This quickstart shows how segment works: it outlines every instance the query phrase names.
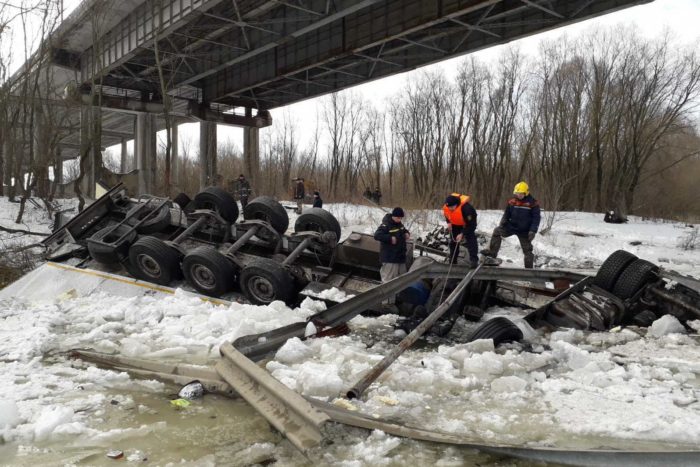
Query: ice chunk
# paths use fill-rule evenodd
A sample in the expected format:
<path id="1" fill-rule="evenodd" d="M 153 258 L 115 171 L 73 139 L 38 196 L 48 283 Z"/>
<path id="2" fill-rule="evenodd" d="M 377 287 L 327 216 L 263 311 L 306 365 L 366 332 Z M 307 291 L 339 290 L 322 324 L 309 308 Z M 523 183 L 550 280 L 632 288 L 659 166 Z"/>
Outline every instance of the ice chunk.
<path id="1" fill-rule="evenodd" d="M 677 318 L 671 315 L 665 315 L 653 322 L 649 330 L 649 335 L 658 338 L 668 334 L 677 333 L 685 334 L 686 332 L 684 327 Z"/>
<path id="2" fill-rule="evenodd" d="M 314 335 L 318 332 L 317 331 L 316 327 L 313 322 L 309 321 L 306 326 L 304 336 L 306 337 Z"/>
<path id="3" fill-rule="evenodd" d="M 34 425 L 34 434 L 37 441 L 47 439 L 55 429 L 57 427 L 62 424 L 70 422 L 74 415 L 74 411 L 70 407 L 52 406 L 44 408 Z"/>
<path id="4" fill-rule="evenodd" d="M 691 328 L 697 332 L 700 332 L 700 320 L 694 320 L 690 321 L 687 321 L 686 324 L 691 327 Z"/>
<path id="5" fill-rule="evenodd" d="M 15 402 L 10 400 L 0 400 L 0 428 L 12 428 L 18 425 L 21 421 L 19 413 L 18 408 Z"/>
<path id="6" fill-rule="evenodd" d="M 464 348 L 473 353 L 480 353 L 493 352 L 495 349 L 493 339 L 478 339 L 464 345 Z"/>
<path id="7" fill-rule="evenodd" d="M 287 364 L 299 363 L 309 359 L 314 352 L 302 342 L 297 336 L 288 340 L 277 352 L 275 356 L 275 360 Z"/>
<path id="8" fill-rule="evenodd" d="M 486 353 L 474 355 L 465 359 L 463 365 L 464 371 L 467 373 L 484 374 L 492 374 L 494 375 L 503 373 L 504 366 L 502 362 L 496 354 L 492 353 Z"/>
<path id="9" fill-rule="evenodd" d="M 560 341 L 556 341 L 551 344 L 554 357 L 558 360 L 567 364 L 573 370 L 585 368 L 588 364 L 592 362 L 592 358 L 589 352 L 579 348 L 567 342 Z"/>
<path id="10" fill-rule="evenodd" d="M 305 363 L 300 370 L 298 378 L 298 384 L 300 384 L 302 393 L 306 395 L 321 397 L 336 396 L 344 389 L 344 383 L 338 374 L 338 368 L 334 365 L 328 365 L 313 363 Z"/>
<path id="11" fill-rule="evenodd" d="M 495 392 L 501 393 L 510 392 L 519 392 L 524 390 L 527 386 L 527 382 L 523 379 L 519 377 L 515 376 L 506 376 L 497 378 L 491 382 L 491 390 Z"/>

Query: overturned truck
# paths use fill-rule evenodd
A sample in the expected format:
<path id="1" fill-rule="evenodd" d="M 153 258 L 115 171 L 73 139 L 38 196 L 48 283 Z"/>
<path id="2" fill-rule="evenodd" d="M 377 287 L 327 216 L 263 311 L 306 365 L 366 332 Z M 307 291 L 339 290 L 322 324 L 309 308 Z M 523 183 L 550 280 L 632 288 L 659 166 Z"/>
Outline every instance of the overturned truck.
<path id="1" fill-rule="evenodd" d="M 444 301 L 470 269 L 465 265 L 448 266 L 424 255 L 414 259 L 413 243 L 409 243 L 409 272 L 386 284 L 379 284 L 379 244 L 370 235 L 352 232 L 341 242 L 341 225 L 328 210 L 309 208 L 298 216 L 290 233 L 288 211 L 273 198 L 261 196 L 247 203 L 240 219 L 238 205 L 230 194 L 218 187 L 208 187 L 191 199 L 185 193 L 171 199 L 148 196 L 131 199 L 123 185 L 117 185 L 79 214 L 56 229 L 44 242 L 48 260 L 84 267 L 114 271 L 159 285 L 183 285 L 207 296 L 228 298 L 238 293 L 254 304 L 267 304 L 279 299 L 292 306 L 307 295 L 326 300 L 334 317 L 312 317 L 321 328 L 340 324 L 358 313 L 370 310 L 402 314 L 399 324 L 409 333 Z M 600 331 L 620 325 L 648 326 L 661 315 L 672 314 L 682 322 L 700 318 L 700 281 L 664 270 L 623 250 L 614 252 L 593 276 L 565 270 L 531 270 L 483 265 L 431 331 L 445 336 L 458 317 L 479 323 L 486 308 L 495 305 L 511 305 L 533 310 L 519 323 L 503 317 L 492 319 L 474 330 L 470 339 L 490 338 L 499 343 L 522 338 L 522 327 L 563 327 Z M 382 301 L 396 296 L 396 306 L 382 306 Z M 418 244 L 421 253 L 432 250 Z"/>

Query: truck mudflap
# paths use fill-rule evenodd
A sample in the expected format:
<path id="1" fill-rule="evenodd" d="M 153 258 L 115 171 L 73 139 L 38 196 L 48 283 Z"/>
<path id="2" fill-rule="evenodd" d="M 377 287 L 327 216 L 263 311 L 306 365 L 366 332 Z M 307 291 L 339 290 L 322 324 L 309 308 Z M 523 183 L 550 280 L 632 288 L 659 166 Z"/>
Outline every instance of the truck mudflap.
<path id="1" fill-rule="evenodd" d="M 417 280 L 431 278 L 461 279 L 473 271 L 468 265 L 452 265 L 433 262 L 416 268 L 394 279 L 309 317 L 307 321 L 290 324 L 264 333 L 244 336 L 234 341 L 233 346 L 253 361 L 259 361 L 275 352 L 289 339 L 293 337 L 304 338 L 305 332 L 308 322 L 312 322 L 317 329 L 321 330 L 334 327 L 345 323 L 364 311 L 395 295 Z M 481 267 L 474 276 L 474 280 L 513 280 L 543 282 L 559 280 L 577 282 L 588 276 L 570 271 L 488 267 Z"/>
<path id="2" fill-rule="evenodd" d="M 379 430 L 394 436 L 421 441 L 451 445 L 480 451 L 499 456 L 506 456 L 530 461 L 551 463 L 563 465 L 592 466 L 660 466 L 687 467 L 700 465 L 700 450 L 671 449 L 667 450 L 641 450 L 637 451 L 605 449 L 575 450 L 552 448 L 526 447 L 498 443 L 486 444 L 480 441 L 454 434 L 428 430 L 366 416 L 314 398 L 305 398 L 314 409 L 326 415 L 328 419 L 319 420 L 319 429 L 331 421 L 340 424 L 370 430 Z M 214 368 L 194 365 L 165 363 L 142 359 L 105 354 L 88 350 L 78 349 L 69 352 L 70 356 L 107 368 L 127 372 L 135 376 L 145 378 L 153 378 L 183 386 L 196 378 L 202 383 L 207 391 L 230 397 L 239 397 L 235 390 L 226 382 Z"/>

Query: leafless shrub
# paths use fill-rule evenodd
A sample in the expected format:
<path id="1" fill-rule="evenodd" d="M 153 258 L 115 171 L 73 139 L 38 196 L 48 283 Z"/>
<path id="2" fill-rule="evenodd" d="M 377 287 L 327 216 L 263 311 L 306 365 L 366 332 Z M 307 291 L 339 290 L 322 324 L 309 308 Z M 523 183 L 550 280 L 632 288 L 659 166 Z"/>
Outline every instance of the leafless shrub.
<path id="1" fill-rule="evenodd" d="M 678 242 L 678 247 L 682 250 L 686 251 L 693 250 L 700 247 L 700 235 L 699 228 L 695 225 L 690 231 L 679 237 Z"/>

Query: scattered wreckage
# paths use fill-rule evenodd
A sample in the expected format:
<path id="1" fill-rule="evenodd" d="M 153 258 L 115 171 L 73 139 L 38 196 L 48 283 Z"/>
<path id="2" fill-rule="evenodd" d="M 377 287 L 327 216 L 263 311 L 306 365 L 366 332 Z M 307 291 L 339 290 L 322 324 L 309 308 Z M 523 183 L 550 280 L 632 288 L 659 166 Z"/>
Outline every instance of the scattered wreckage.
<path id="1" fill-rule="evenodd" d="M 45 239 L 48 259 L 77 266 L 119 269 L 142 280 L 166 286 L 183 278 L 194 289 L 207 296 L 225 296 L 237 287 L 251 303 L 263 304 L 280 299 L 292 305 L 305 296 L 325 297 L 330 307 L 302 321 L 264 333 L 245 336 L 221 347 L 222 360 L 214 369 L 156 363 L 77 350 L 76 357 L 142 376 L 155 377 L 183 384 L 198 379 L 208 391 L 242 396 L 304 453 L 324 439 L 324 427 L 331 421 L 417 439 L 468 446 L 488 452 L 567 464 L 602 465 L 615 461 L 634 465 L 696 465 L 700 460 L 700 451 L 638 452 L 614 451 L 575 451 L 481 444 L 451 435 L 375 420 L 293 393 L 256 364 L 272 355 L 291 337 L 304 339 L 348 333 L 347 322 L 364 311 L 386 311 L 382 302 L 395 297 L 397 304 L 391 311 L 402 313 L 407 336 L 380 362 L 342 396 L 358 398 L 392 362 L 426 332 L 445 336 L 458 316 L 479 323 L 484 309 L 497 304 L 531 309 L 524 319 L 494 318 L 483 323 L 472 332 L 468 340 L 493 339 L 495 345 L 520 340 L 526 328 L 572 328 L 599 332 L 623 325 L 647 326 L 661 315 L 672 314 L 682 322 L 700 318 L 700 281 L 664 270 L 623 250 L 615 251 L 593 276 L 568 270 L 511 268 L 482 264 L 473 269 L 464 264 L 447 265 L 426 256 L 414 257 L 409 272 L 381 285 L 378 279 L 378 243 L 370 236 L 353 232 L 342 242 L 339 222 L 327 211 L 310 209 L 298 216 L 292 234 L 287 234 L 289 220 L 282 205 L 265 196 L 249 202 L 239 223 L 236 203 L 225 191 L 210 187 L 191 200 L 182 194 L 172 201 L 155 197 L 129 198 L 119 185 Z M 341 293 L 323 294 L 338 288 Z"/>

